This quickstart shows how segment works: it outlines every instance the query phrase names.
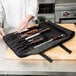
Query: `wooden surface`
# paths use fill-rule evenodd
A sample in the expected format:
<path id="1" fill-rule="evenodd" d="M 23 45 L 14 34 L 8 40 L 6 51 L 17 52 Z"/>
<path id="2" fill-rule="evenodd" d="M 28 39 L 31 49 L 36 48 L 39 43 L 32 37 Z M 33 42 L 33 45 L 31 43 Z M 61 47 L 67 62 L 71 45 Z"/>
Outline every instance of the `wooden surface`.
<path id="1" fill-rule="evenodd" d="M 50 49 L 46 52 L 44 53 L 46 54 L 50 57 L 55 60 L 76 60 L 76 33 L 75 36 L 70 40 L 64 43 L 64 45 L 72 51 L 72 52 L 73 53 L 69 54 L 64 50 L 60 47 L 58 46 L 54 48 Z M 25 58 L 20 58 L 15 55 L 13 51 L 9 48 L 8 49 L 6 52 L 5 57 L 7 59 L 45 59 L 39 55 L 32 55 Z M 69 29 L 76 31 L 75 26 L 72 24 L 61 24 L 59 25 Z"/>

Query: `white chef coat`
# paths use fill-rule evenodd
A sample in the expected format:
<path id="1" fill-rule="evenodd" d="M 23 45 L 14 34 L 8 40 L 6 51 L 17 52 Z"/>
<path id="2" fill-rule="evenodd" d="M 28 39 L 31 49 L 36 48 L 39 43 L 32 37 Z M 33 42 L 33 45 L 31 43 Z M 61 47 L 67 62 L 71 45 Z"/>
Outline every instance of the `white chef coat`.
<path id="1" fill-rule="evenodd" d="M 7 27 L 5 28 L 10 27 L 18 27 L 20 23 L 27 15 L 31 15 L 35 17 L 36 17 L 36 16 L 38 9 L 37 10 L 38 6 L 37 8 L 38 5 L 37 0 L 0 0 L 0 23 L 3 23 L 4 21 L 4 27 Z"/>

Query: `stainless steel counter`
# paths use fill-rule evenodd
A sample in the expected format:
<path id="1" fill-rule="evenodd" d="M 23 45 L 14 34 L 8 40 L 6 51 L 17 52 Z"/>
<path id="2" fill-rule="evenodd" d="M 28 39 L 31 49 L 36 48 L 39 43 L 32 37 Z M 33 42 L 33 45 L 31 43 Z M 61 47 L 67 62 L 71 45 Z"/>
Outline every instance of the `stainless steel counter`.
<path id="1" fill-rule="evenodd" d="M 49 61 L 43 60 L 24 60 L 26 61 L 21 60 L 17 60 L 7 59 L 6 60 L 5 55 L 7 48 L 7 47 L 3 40 L 1 38 L 0 41 L 0 74 L 5 74 L 5 75 L 9 74 L 7 75 L 11 74 L 15 75 L 13 74 L 20 75 L 59 75 L 57 76 L 64 74 L 70 76 L 71 76 L 71 73 L 75 74 L 76 70 L 76 61 L 54 61 L 51 63 L 47 62 Z"/>

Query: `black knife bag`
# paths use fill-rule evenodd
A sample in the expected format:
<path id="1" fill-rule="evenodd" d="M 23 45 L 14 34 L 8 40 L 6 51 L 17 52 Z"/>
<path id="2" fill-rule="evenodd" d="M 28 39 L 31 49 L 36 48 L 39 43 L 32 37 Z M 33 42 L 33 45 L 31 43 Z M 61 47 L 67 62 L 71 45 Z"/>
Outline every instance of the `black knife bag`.
<path id="1" fill-rule="evenodd" d="M 75 33 L 74 32 L 74 31 L 64 28 L 56 24 L 49 21 L 44 21 L 46 22 L 43 22 L 39 24 L 37 25 L 39 26 L 35 26 L 28 28 L 29 29 L 20 33 L 14 32 L 13 32 L 5 35 L 3 38 L 5 42 L 14 52 L 17 56 L 21 58 L 26 57 L 30 55 L 39 54 L 45 58 L 49 61 L 52 62 L 52 59 L 50 58 L 46 55 L 43 53 L 45 52 L 49 49 L 56 47 L 54 46 L 59 46 L 65 50 L 66 52 L 71 53 L 72 51 L 68 49 L 68 48 L 63 45 L 64 42 L 67 41 L 73 37 Z"/>

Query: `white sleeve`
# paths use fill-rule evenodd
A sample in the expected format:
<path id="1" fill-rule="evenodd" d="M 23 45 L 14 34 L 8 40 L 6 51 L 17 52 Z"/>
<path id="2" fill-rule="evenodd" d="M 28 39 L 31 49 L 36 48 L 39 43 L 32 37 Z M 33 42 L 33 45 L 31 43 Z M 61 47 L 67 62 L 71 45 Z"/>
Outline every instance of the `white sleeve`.
<path id="1" fill-rule="evenodd" d="M 0 23 L 3 23 L 3 19 L 4 15 L 3 12 L 3 8 L 0 0 Z"/>
<path id="2" fill-rule="evenodd" d="M 26 9 L 26 15 L 31 15 L 35 17 L 36 18 L 37 17 L 38 9 L 38 0 L 27 0 L 29 1 L 28 4 L 27 8 Z"/>

